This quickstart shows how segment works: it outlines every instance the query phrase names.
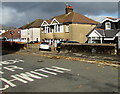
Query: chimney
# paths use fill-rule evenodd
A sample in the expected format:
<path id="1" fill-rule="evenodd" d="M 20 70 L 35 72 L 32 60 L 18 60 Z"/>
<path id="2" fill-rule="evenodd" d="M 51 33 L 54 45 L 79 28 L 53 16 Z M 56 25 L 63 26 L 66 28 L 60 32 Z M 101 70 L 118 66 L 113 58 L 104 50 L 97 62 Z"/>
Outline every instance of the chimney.
<path id="1" fill-rule="evenodd" d="M 70 13 L 68 12 L 73 12 L 73 7 L 69 5 L 67 5 L 65 9 L 66 14 Z"/>

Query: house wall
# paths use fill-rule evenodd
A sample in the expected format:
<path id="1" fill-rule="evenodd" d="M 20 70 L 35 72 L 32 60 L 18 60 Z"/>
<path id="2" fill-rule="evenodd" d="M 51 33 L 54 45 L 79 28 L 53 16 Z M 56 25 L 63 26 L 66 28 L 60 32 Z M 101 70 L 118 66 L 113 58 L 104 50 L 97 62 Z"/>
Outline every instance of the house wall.
<path id="1" fill-rule="evenodd" d="M 69 36 L 69 32 L 65 32 L 66 30 L 65 25 L 63 25 L 63 32 L 59 32 L 49 33 L 42 33 L 42 29 L 41 32 L 40 36 L 41 34 L 41 40 L 44 39 L 70 39 Z"/>
<path id="2" fill-rule="evenodd" d="M 37 37 L 39 42 L 40 40 L 40 28 L 32 28 L 33 30 L 33 40 L 31 41 L 37 41 Z"/>
<path id="3" fill-rule="evenodd" d="M 62 39 L 66 40 L 66 39 L 70 40 L 79 41 L 80 43 L 84 43 L 88 40 L 87 39 L 86 35 L 90 32 L 93 27 L 95 27 L 95 25 L 92 25 L 92 26 L 89 24 L 69 24 L 69 32 L 66 32 L 66 25 L 63 25 L 63 33 L 57 33 L 59 32 L 51 33 L 41 33 L 41 40 L 44 39 Z"/>
<path id="4" fill-rule="evenodd" d="M 88 40 L 87 39 L 86 35 L 90 32 L 93 27 L 95 27 L 95 25 L 92 25 L 92 26 L 88 24 L 70 24 L 70 39 L 73 40 L 81 42 L 79 43 L 84 43 Z"/>
<path id="5" fill-rule="evenodd" d="M 28 30 L 26 28 L 25 30 L 21 30 L 21 38 L 27 38 L 27 34 Z"/>
<path id="6" fill-rule="evenodd" d="M 27 39 L 29 35 L 28 34 L 28 29 L 24 29 L 22 30 L 21 31 L 21 41 L 26 42 L 27 42 Z"/>

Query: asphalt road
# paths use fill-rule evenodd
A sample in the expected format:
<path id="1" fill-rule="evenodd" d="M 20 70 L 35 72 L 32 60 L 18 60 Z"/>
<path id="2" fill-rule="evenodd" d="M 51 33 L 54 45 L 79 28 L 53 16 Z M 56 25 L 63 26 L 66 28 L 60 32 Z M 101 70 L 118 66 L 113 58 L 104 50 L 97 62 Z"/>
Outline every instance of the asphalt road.
<path id="1" fill-rule="evenodd" d="M 57 59 L 39 56 L 27 54 L 22 55 L 20 54 L 5 54 L 7 55 L 3 55 L 2 60 L 0 64 L 2 64 L 2 71 L 0 71 L 2 75 L 2 76 L 0 79 L 2 82 L 2 86 L 0 89 L 4 91 L 5 92 L 118 92 L 118 69 L 115 68 L 110 66 L 106 66 L 95 64 L 91 64 L 84 62 L 76 61 L 61 59 Z M 57 69 L 55 70 L 49 70 L 51 69 Z M 36 74 L 35 74 L 35 72 L 40 74 Z M 21 73 L 23 73 L 22 77 L 21 74 Z M 39 75 L 41 74 L 42 74 L 41 76 Z"/>

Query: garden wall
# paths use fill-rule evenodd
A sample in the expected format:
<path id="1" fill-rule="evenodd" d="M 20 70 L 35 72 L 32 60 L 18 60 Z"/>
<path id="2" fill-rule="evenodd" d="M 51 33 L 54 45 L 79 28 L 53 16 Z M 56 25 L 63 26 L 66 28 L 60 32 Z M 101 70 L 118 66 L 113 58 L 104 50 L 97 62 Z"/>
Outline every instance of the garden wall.
<path id="1" fill-rule="evenodd" d="M 67 44 L 69 43 L 65 43 L 61 45 L 62 49 L 61 47 L 61 51 L 66 53 L 67 52 L 82 53 L 90 53 L 94 54 L 92 53 L 101 54 L 117 54 L 116 45 L 117 44 L 86 44 L 88 43 L 84 44 L 74 44 L 76 43 L 70 44 L 71 43 Z"/>

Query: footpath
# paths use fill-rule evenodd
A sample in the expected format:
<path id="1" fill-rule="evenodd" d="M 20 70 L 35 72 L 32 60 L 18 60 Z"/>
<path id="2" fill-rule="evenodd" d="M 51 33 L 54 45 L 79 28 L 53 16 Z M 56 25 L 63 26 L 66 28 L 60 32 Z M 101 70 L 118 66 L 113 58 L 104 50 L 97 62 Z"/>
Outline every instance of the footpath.
<path id="1" fill-rule="evenodd" d="M 83 61 L 89 63 L 95 63 L 105 65 L 116 67 L 118 67 L 119 69 L 120 65 L 120 55 L 111 55 L 97 54 L 92 54 L 78 53 L 62 53 L 64 52 L 57 53 L 57 51 L 40 51 L 37 49 L 28 49 L 24 50 L 21 50 L 15 53 L 20 54 L 26 54 L 30 55 L 43 56 L 53 59 L 65 59 L 72 60 Z"/>

